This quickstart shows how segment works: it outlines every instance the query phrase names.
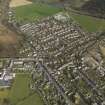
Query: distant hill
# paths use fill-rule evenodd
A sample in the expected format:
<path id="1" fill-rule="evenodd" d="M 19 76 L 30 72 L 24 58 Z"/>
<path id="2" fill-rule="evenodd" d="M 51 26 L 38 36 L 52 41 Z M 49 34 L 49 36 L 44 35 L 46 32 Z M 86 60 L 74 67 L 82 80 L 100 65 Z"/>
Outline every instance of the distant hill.
<path id="1" fill-rule="evenodd" d="M 90 14 L 90 15 L 102 18 L 105 18 L 105 0 L 90 0 L 86 2 L 85 3 L 85 4 L 81 6 L 80 10 L 84 11 Z"/>
<path id="2" fill-rule="evenodd" d="M 68 7 L 69 5 L 70 8 L 74 8 L 73 9 L 85 12 L 87 14 L 88 13 L 90 15 L 101 18 L 105 18 L 105 0 L 32 0 L 30 1 L 36 2 L 49 3 L 53 3 L 51 4 L 56 3 L 54 4 L 58 3 L 56 4 L 63 2 L 61 3 L 66 3 Z"/>

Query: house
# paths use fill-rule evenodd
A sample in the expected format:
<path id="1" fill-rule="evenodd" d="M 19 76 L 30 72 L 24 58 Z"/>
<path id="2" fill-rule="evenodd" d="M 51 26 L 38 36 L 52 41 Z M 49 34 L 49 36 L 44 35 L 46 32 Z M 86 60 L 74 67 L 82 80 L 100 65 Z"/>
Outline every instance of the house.
<path id="1" fill-rule="evenodd" d="M 4 71 L 0 73 L 0 88 L 6 88 L 11 86 L 11 81 L 12 83 L 13 78 L 15 78 L 15 73 L 10 73 L 5 70 Z"/>

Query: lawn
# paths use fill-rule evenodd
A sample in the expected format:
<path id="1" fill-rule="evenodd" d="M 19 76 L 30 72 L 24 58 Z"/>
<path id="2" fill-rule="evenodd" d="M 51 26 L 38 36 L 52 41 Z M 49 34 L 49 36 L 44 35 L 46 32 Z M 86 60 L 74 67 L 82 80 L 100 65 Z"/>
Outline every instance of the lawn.
<path id="1" fill-rule="evenodd" d="M 14 9 L 16 13 L 16 19 L 20 22 L 24 22 L 33 21 L 34 19 L 34 21 L 42 18 L 48 16 L 50 16 L 61 11 L 61 9 L 51 6 L 50 6 L 46 4 L 32 3 L 34 4 L 32 4 L 21 6 L 14 8 Z"/>
<path id="2" fill-rule="evenodd" d="M 1 89 L 0 92 L 0 105 L 3 105 L 6 99 L 8 101 L 9 89 Z"/>
<path id="3" fill-rule="evenodd" d="M 30 90 L 29 85 L 29 80 L 30 82 L 29 75 L 30 74 L 17 74 L 16 78 L 14 82 L 11 90 L 9 96 L 10 103 L 13 105 L 43 105 L 43 103 L 41 99 L 37 93 Z"/>
<path id="4" fill-rule="evenodd" d="M 42 102 L 37 94 L 34 94 L 32 95 L 23 101 L 22 101 L 17 105 L 43 105 Z"/>
<path id="5" fill-rule="evenodd" d="M 102 30 L 105 30 L 105 20 L 104 19 L 100 19 L 89 16 L 76 14 L 72 12 L 70 14 L 75 20 L 76 21 L 86 30 L 90 32 L 94 32 Z"/>

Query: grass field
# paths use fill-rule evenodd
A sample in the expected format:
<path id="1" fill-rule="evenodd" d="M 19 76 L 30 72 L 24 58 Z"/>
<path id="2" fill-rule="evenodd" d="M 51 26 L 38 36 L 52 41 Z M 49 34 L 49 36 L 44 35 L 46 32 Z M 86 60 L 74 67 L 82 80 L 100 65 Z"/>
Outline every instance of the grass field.
<path id="1" fill-rule="evenodd" d="M 4 103 L 5 98 L 7 101 L 9 93 L 9 89 L 3 89 L 1 90 L 0 91 L 0 105 L 3 105 Z"/>
<path id="2" fill-rule="evenodd" d="M 25 74 L 27 73 L 23 74 L 17 74 L 15 79 L 13 83 L 13 85 L 11 89 L 0 89 L 0 105 L 6 105 L 8 104 L 4 104 L 4 102 L 9 103 L 12 105 L 43 105 L 43 102 L 40 97 L 37 93 L 37 92 L 30 90 L 29 86 L 30 78 L 29 74 Z"/>
<path id="3" fill-rule="evenodd" d="M 43 105 L 43 103 L 38 94 L 30 90 L 29 85 L 29 80 L 30 82 L 29 78 L 29 74 L 19 74 L 17 75 L 12 88 L 9 96 L 10 101 L 12 105 L 16 105 L 14 104 L 19 105 Z"/>
<path id="4" fill-rule="evenodd" d="M 105 30 L 105 20 L 104 19 L 100 19 L 89 16 L 76 14 L 72 12 L 72 13 L 69 14 L 86 30 L 90 32 L 95 32 L 101 30 Z"/>
<path id="5" fill-rule="evenodd" d="M 34 21 L 40 19 L 40 18 L 52 15 L 60 11 L 61 11 L 61 9 L 46 5 L 47 4 L 32 3 L 34 4 L 24 5 L 26 6 L 21 6 L 14 8 L 16 13 L 16 19 L 21 22 L 33 21 L 34 19 Z"/>
<path id="6" fill-rule="evenodd" d="M 20 22 L 28 22 L 35 21 L 47 16 L 50 16 L 63 10 L 61 8 L 57 8 L 52 6 L 49 6 L 46 4 L 33 3 L 33 4 L 26 5 L 24 6 L 20 6 L 15 8 L 16 14 L 16 19 Z M 101 30 L 105 30 L 105 20 L 96 18 L 89 16 L 76 14 L 72 12 L 70 12 L 70 14 L 82 27 L 86 30 L 90 32 L 95 32 Z"/>
<path id="7" fill-rule="evenodd" d="M 11 90 L 9 94 L 10 103 L 13 105 L 43 105 L 43 103 L 38 94 L 30 90 L 29 85 L 30 78 L 29 80 L 29 74 L 19 74 L 17 75 Z"/>

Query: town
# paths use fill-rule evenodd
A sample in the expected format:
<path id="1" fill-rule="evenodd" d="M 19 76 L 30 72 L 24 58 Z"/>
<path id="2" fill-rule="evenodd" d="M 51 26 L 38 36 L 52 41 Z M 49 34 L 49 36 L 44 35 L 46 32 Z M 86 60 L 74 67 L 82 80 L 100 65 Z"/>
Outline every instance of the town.
<path id="1" fill-rule="evenodd" d="M 30 80 L 28 87 L 31 91 L 36 91 L 42 100 L 45 105 L 105 105 L 105 58 L 104 60 L 105 54 L 105 31 L 99 31 L 94 33 L 90 33 L 84 30 L 73 18 L 68 12 L 60 12 L 55 14 L 51 16 L 44 17 L 43 19 L 33 22 L 21 23 L 17 23 L 14 12 L 10 9 L 9 4 L 10 0 L 1 0 L 0 5 L 1 12 L 0 23 L 0 28 L 4 27 L 9 30 L 6 34 L 14 34 L 22 38 L 18 43 L 20 44 L 18 48 L 15 44 L 17 43 L 12 43 L 8 44 L 9 48 L 4 47 L 4 49 L 0 55 L 5 53 L 5 57 L 1 57 L 0 62 L 0 88 L 6 89 L 7 88 L 12 88 L 15 79 L 17 74 L 24 74 L 28 73 Z M 16 51 L 16 54 L 8 52 L 10 50 Z M 0 35 L 5 33 L 5 31 L 0 30 L 1 31 Z M 16 105 L 16 104 L 12 104 L 8 102 L 8 105 Z"/>

